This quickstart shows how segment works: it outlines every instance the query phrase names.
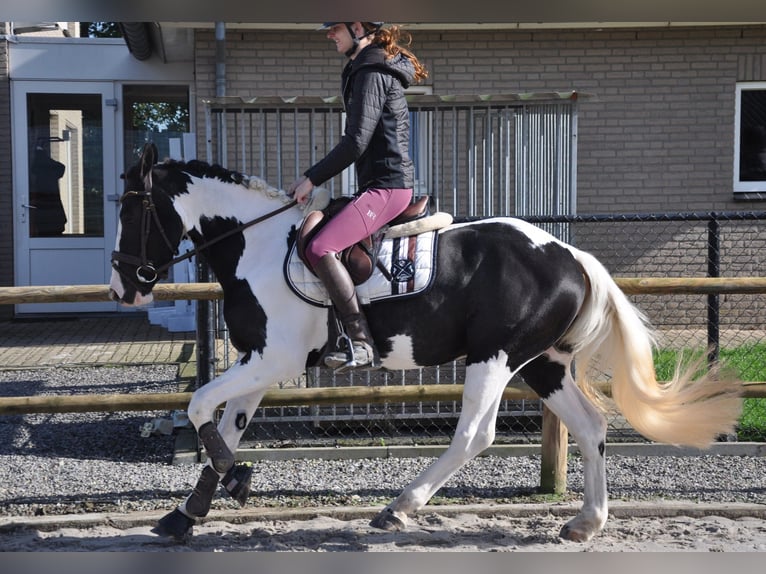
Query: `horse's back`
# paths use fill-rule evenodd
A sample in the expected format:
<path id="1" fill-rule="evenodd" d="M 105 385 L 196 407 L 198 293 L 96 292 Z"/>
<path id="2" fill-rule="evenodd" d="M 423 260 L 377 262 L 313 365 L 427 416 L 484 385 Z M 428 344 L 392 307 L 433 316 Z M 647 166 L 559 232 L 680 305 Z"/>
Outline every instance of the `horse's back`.
<path id="1" fill-rule="evenodd" d="M 573 320 L 582 303 L 586 287 L 581 270 L 568 247 L 541 229 L 512 218 L 494 218 L 455 223 L 439 233 L 436 278 L 427 294 L 404 301 L 372 306 L 370 314 L 384 339 L 406 334 L 410 339 L 416 363 L 421 366 L 438 364 L 466 355 L 473 361 L 481 361 L 495 355 L 501 348 L 510 354 L 525 353 L 527 349 L 545 350 L 562 336 Z"/>
<path id="2" fill-rule="evenodd" d="M 508 291 L 518 291 L 517 296 L 534 297 L 536 291 L 547 298 L 571 282 L 582 283 L 582 272 L 569 247 L 544 230 L 518 219 L 507 217 L 486 219 L 454 224 L 440 233 L 438 248 L 438 264 L 441 270 L 456 265 L 463 268 L 477 288 L 486 290 L 487 294 Z M 522 292 L 533 288 L 534 292 Z"/>

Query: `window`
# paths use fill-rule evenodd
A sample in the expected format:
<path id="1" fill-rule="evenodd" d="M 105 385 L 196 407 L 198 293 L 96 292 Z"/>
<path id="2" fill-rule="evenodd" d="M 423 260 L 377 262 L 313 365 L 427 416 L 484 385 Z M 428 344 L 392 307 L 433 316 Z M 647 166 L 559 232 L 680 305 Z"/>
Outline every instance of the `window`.
<path id="1" fill-rule="evenodd" d="M 44 93 L 27 93 L 27 122 L 29 137 L 29 237 L 81 236 L 102 237 L 104 232 L 103 209 L 103 168 L 102 97 L 96 94 Z"/>
<path id="2" fill-rule="evenodd" d="M 125 152 L 124 164 L 126 169 L 136 163 L 140 157 L 144 143 L 150 141 L 157 145 L 160 158 L 185 159 L 172 151 L 172 140 L 183 138 L 185 133 L 190 132 L 190 112 L 188 87 L 184 85 L 124 85 L 123 92 L 125 112 L 124 116 Z M 184 158 L 188 159 L 193 156 L 187 153 Z"/>
<path id="3" fill-rule="evenodd" d="M 738 84 L 736 90 L 735 114 L 734 165 L 734 192 L 766 192 L 766 82 L 750 82 Z"/>

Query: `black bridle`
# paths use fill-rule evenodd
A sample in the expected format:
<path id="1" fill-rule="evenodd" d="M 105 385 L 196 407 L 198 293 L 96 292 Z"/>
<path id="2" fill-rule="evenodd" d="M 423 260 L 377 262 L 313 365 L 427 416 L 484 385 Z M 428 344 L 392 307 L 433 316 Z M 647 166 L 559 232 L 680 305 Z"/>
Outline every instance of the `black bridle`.
<path id="1" fill-rule="evenodd" d="M 177 247 L 170 241 L 158 215 L 152 194 L 151 169 L 144 180 L 144 190 L 136 191 L 126 191 L 120 199 L 121 203 L 132 196 L 142 199 L 143 210 L 140 229 L 141 239 L 141 255 L 137 256 L 122 253 L 116 250 L 112 252 L 111 260 L 112 266 L 119 274 L 135 288 L 140 292 L 140 284 L 147 285 L 155 283 L 160 277 L 166 277 L 169 269 L 174 265 L 192 257 L 199 252 L 245 229 L 268 219 L 297 205 L 297 201 L 293 200 L 277 209 L 255 219 L 240 225 L 186 252 L 182 255 L 178 255 Z M 175 256 L 168 262 L 157 267 L 147 256 L 147 247 L 153 221 L 170 252 Z M 119 268 L 119 262 L 137 266 L 135 273 L 138 283 L 128 274 Z"/>

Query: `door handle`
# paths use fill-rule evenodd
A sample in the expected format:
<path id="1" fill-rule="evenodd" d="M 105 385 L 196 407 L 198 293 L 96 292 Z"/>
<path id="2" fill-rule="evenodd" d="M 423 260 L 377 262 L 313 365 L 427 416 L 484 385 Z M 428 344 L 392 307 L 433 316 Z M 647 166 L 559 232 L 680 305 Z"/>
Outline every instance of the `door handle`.
<path id="1" fill-rule="evenodd" d="M 21 206 L 28 209 L 37 209 L 38 207 L 33 205 L 27 204 L 22 204 Z"/>

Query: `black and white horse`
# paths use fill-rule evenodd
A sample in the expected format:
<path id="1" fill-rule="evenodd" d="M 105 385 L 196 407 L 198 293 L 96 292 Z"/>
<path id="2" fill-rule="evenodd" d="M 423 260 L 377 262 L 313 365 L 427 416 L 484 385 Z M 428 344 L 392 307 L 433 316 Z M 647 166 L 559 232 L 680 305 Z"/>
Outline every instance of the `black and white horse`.
<path id="1" fill-rule="evenodd" d="M 608 518 L 605 467 L 605 418 L 593 401 L 586 375 L 594 361 L 611 374 L 611 393 L 619 410 L 634 428 L 650 439 L 670 444 L 706 447 L 720 434 L 730 432 L 741 410 L 740 383 L 704 377 L 692 381 L 693 368 L 681 369 L 670 383 L 657 383 L 653 363 L 653 336 L 642 314 L 631 304 L 595 257 L 562 242 L 540 229 L 515 218 L 495 217 L 454 223 L 437 231 L 433 281 L 419 295 L 376 300 L 365 307 L 384 368 L 397 370 L 439 365 L 464 357 L 466 365 L 461 414 L 450 447 L 371 522 L 372 526 L 391 530 L 405 528 L 408 516 L 422 508 L 451 475 L 494 442 L 496 415 L 504 388 L 517 372 L 563 422 L 579 446 L 584 466 L 583 504 L 580 513 L 562 527 L 561 537 L 584 542 L 600 531 Z M 195 489 L 179 507 L 159 521 L 156 532 L 182 539 L 190 534 L 195 520 L 207 514 L 219 483 L 243 505 L 248 498 L 251 470 L 234 460 L 237 446 L 265 391 L 277 382 L 297 378 L 318 359 L 328 340 L 328 309 L 297 295 L 285 280 L 285 259 L 304 214 L 290 199 L 259 180 L 198 161 L 156 163 L 156 150 L 150 146 L 141 163 L 127 171 L 110 287 L 113 298 L 129 306 L 150 303 L 152 287 L 172 260 L 181 238 L 188 235 L 203 252 L 224 292 L 224 316 L 239 359 L 227 371 L 194 392 L 187 411 L 209 456 Z M 214 425 L 214 409 L 226 403 L 218 425 Z M 577 359 L 576 382 L 570 367 Z"/>

